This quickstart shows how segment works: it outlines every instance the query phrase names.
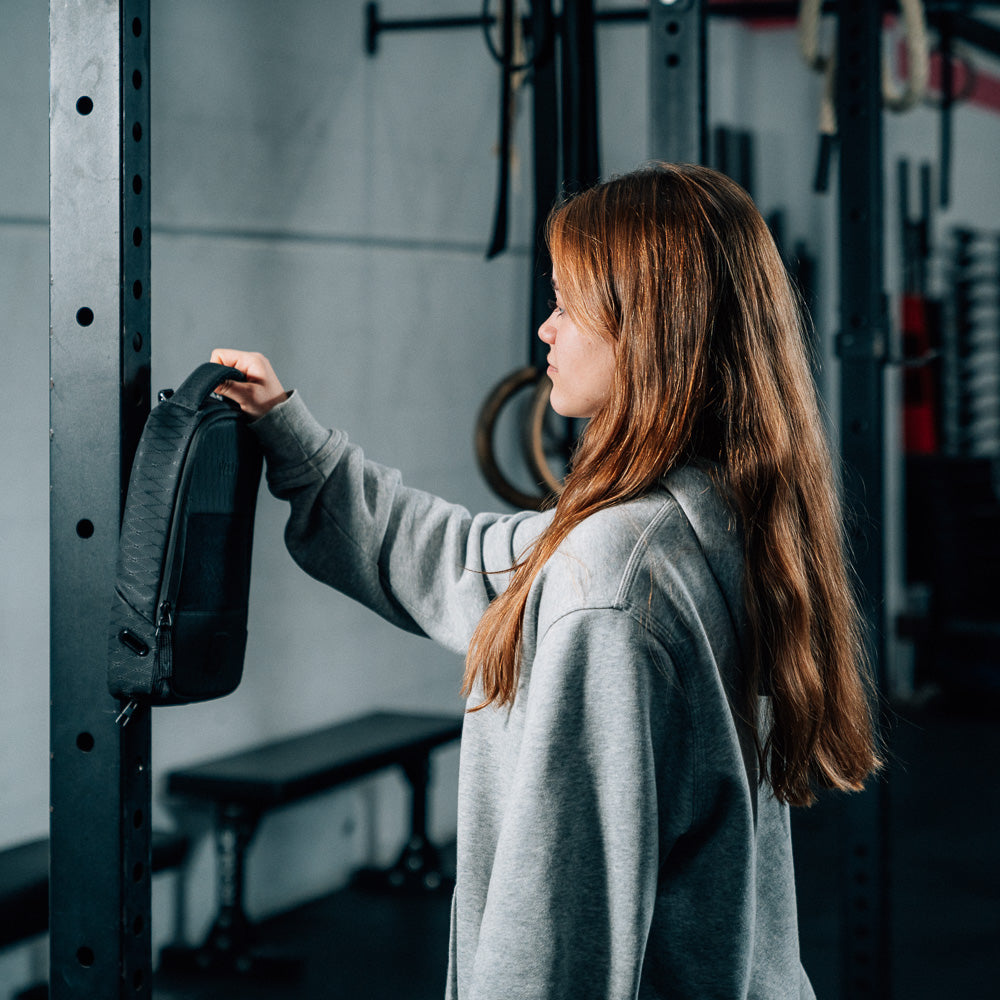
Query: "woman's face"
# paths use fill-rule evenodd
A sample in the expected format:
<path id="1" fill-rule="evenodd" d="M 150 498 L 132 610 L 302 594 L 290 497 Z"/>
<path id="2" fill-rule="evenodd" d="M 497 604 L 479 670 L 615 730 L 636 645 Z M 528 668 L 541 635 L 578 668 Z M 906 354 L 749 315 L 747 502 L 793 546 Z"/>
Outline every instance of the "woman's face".
<path id="1" fill-rule="evenodd" d="M 595 334 L 578 328 L 568 315 L 560 292 L 557 267 L 553 266 L 552 284 L 555 295 L 554 310 L 540 327 L 538 333 L 541 340 L 549 346 L 547 375 L 552 382 L 550 404 L 555 411 L 565 417 L 589 418 L 595 414 L 607 400 L 611 390 L 615 357 L 613 343 Z"/>

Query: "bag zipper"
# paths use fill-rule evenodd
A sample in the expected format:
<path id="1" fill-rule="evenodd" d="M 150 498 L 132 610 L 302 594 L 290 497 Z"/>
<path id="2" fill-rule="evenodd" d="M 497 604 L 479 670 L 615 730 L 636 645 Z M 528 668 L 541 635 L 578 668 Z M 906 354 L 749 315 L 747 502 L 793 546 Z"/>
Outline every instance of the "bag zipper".
<path id="1" fill-rule="evenodd" d="M 172 606 L 170 600 L 162 600 L 158 606 L 156 618 L 156 629 L 155 633 L 157 653 L 157 669 L 153 684 L 153 694 L 166 697 L 169 693 L 169 680 L 172 675 L 172 631 L 173 627 Z"/>

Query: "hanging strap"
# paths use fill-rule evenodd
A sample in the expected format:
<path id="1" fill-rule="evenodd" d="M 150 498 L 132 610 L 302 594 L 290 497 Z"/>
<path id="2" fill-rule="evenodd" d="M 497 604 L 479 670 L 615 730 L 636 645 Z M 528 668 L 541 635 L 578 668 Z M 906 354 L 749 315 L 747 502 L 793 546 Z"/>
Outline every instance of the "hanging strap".
<path id="1" fill-rule="evenodd" d="M 569 189 L 585 189 L 596 183 L 600 177 L 598 142 L 595 22 L 594 0 L 565 0 L 562 16 L 563 26 L 561 58 L 562 82 L 563 181 Z"/>
<path id="2" fill-rule="evenodd" d="M 507 241 L 508 200 L 513 110 L 514 26 L 514 0 L 504 0 L 502 7 L 501 90 L 498 151 L 499 167 L 497 198 L 492 238 L 487 253 L 487 259 L 492 259 L 505 249 Z"/>

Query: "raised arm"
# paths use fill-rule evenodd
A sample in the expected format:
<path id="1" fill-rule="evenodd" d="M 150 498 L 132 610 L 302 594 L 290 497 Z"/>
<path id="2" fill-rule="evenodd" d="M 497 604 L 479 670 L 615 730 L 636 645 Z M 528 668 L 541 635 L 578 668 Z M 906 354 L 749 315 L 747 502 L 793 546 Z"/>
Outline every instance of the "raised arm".
<path id="1" fill-rule="evenodd" d="M 537 515 L 472 514 L 431 494 L 403 486 L 399 472 L 369 461 L 343 432 L 327 430 L 312 417 L 298 393 L 285 391 L 266 357 L 248 352 L 217 350 L 212 360 L 239 368 L 249 376 L 247 385 L 231 383 L 220 388 L 255 419 L 251 424 L 264 448 L 270 492 L 292 504 L 284 538 L 291 554 L 307 573 L 357 600 L 399 627 L 426 635 L 455 651 L 463 652 L 482 613 L 496 592 L 506 586 L 507 571 L 538 531 L 544 518 Z"/>

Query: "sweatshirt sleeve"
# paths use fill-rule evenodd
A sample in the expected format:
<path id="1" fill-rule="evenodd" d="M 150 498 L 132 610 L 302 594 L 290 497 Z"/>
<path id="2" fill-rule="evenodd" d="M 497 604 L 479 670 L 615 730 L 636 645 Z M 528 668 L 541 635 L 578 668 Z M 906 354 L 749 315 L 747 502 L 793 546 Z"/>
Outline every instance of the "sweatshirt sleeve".
<path id="1" fill-rule="evenodd" d="M 456 652 L 464 652 L 474 629 L 491 598 L 506 585 L 508 571 L 537 534 L 539 515 L 472 515 L 465 509 L 425 492 L 405 487 L 398 472 L 369 461 L 343 432 L 324 429 L 309 412 L 298 393 L 291 392 L 288 399 L 251 424 L 262 445 L 267 461 L 267 481 L 272 494 L 292 504 L 284 536 L 290 554 L 307 573 L 358 601 L 399 627 L 430 637 Z"/>
<path id="2" fill-rule="evenodd" d="M 609 608 L 572 611 L 552 624 L 542 638 L 530 668 L 530 693 L 524 721 L 524 735 L 496 851 L 476 953 L 469 1000 L 604 1000 L 636 996 L 656 897 L 659 850 L 657 762 L 669 713 L 662 708 L 670 665 L 662 648 L 627 611 Z"/>

